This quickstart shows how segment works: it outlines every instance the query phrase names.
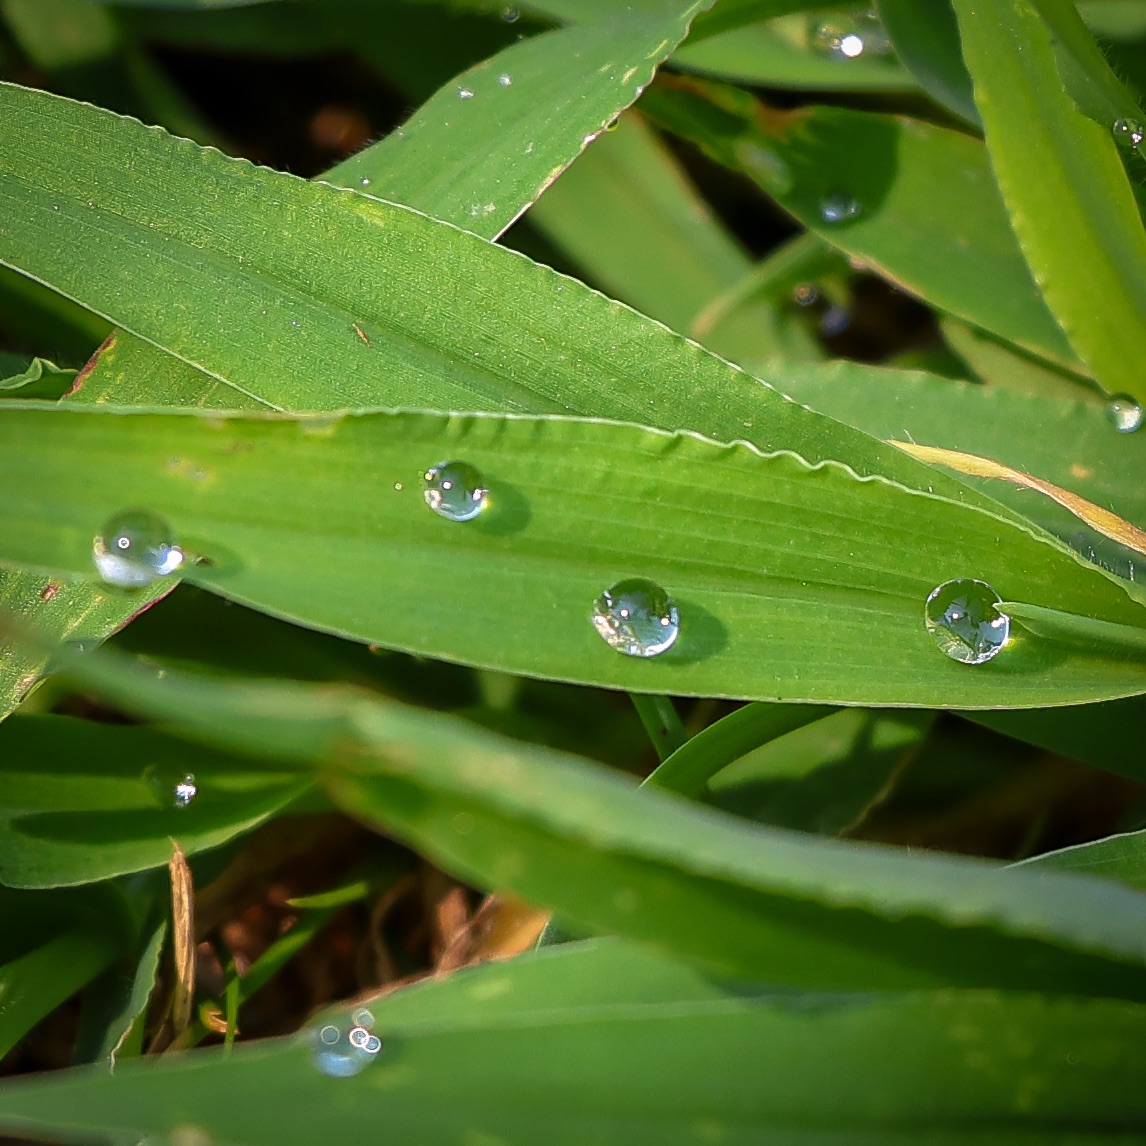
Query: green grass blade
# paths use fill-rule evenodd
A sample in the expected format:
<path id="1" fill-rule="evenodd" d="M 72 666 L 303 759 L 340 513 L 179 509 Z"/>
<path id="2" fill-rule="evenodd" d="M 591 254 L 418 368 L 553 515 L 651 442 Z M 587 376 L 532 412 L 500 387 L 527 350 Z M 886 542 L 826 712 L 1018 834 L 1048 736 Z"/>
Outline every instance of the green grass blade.
<path id="1" fill-rule="evenodd" d="M 589 930 L 615 932 L 689 957 L 725 973 L 799 985 L 878 988 L 951 984 L 1004 986 L 1140 996 L 1141 984 L 1141 928 L 1146 922 L 1146 899 L 1114 884 L 1041 874 L 1027 878 L 980 861 L 856 844 L 754 826 L 651 789 L 636 789 L 628 777 L 545 748 L 518 743 L 456 720 L 356 694 L 276 682 L 226 682 L 129 666 L 105 651 L 68 664 L 76 678 L 127 709 L 175 724 L 191 737 L 277 761 L 318 762 L 331 797 L 353 815 L 372 821 L 455 874 L 485 888 L 507 889 Z"/>
<path id="2" fill-rule="evenodd" d="M 643 428 L 595 421 L 406 413 L 278 418 L 113 411 L 8 402 L 0 414 L 0 559 L 90 578 L 92 540 L 109 516 L 142 501 L 168 520 L 188 550 L 214 563 L 187 566 L 189 575 L 239 601 L 298 622 L 370 643 L 504 671 L 652 693 L 856 703 L 997 707 L 1104 699 L 1146 689 L 1146 660 L 1029 638 L 989 664 L 971 668 L 944 658 L 923 625 L 923 601 L 938 583 L 965 575 L 988 581 L 1002 597 L 1136 627 L 1146 615 L 1122 583 L 1056 544 L 990 513 L 878 479 L 859 479 L 845 467 Z M 661 584 L 679 603 L 683 636 L 666 654 L 649 659 L 621 656 L 602 641 L 589 621 L 593 602 L 607 586 L 635 575 Z M 461 458 L 478 469 L 490 486 L 490 509 L 473 522 L 451 522 L 429 511 L 421 491 L 422 472 L 444 458 Z"/>
<path id="3" fill-rule="evenodd" d="M 729 87 L 695 80 L 652 89 L 641 107 L 668 129 L 693 141 L 719 162 L 750 177 L 810 231 L 923 300 L 1062 365 L 1077 366 L 1076 356 L 1039 294 L 998 193 L 983 143 L 967 135 L 931 124 L 840 108 L 814 107 L 785 112 L 765 108 L 753 95 Z M 845 211 L 854 203 L 851 217 L 825 219 L 825 201 Z"/>
<path id="4" fill-rule="evenodd" d="M 1146 385 L 1136 364 L 1146 333 L 1146 234 L 1109 126 L 1104 128 L 1079 112 L 1063 88 L 1048 29 L 1028 0 L 955 0 L 965 55 L 975 83 L 975 92 L 998 185 L 1008 206 L 1018 239 L 1049 306 L 1081 358 L 1108 392 L 1124 392 L 1146 400 Z"/>
<path id="5" fill-rule="evenodd" d="M 1146 832 L 1138 831 L 1115 835 L 1042 854 L 1017 863 L 1012 867 L 1039 870 L 1065 871 L 1115 880 L 1138 890 L 1146 890 Z"/>

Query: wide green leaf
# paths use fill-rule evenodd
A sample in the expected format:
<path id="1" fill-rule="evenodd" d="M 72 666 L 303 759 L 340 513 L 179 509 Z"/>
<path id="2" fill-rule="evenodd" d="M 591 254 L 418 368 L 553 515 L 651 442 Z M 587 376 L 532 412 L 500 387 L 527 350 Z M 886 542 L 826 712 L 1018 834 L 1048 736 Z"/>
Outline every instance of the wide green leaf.
<path id="1" fill-rule="evenodd" d="M 971 73 L 994 172 L 1023 250 L 1049 306 L 1078 354 L 1109 393 L 1124 392 L 1146 400 L 1146 386 L 1135 363 L 1146 333 L 1146 232 L 1110 130 L 1081 114 L 1064 90 L 1047 27 L 1028 0 L 955 0 L 965 56 Z"/>
<path id="2" fill-rule="evenodd" d="M 357 640 L 516 673 L 651 692 L 833 702 L 998 707 L 1102 699 L 1146 690 L 1146 658 L 1079 649 L 1024 634 L 995 662 L 972 668 L 944 658 L 923 625 L 923 601 L 938 583 L 964 575 L 986 580 L 1006 599 L 1139 627 L 1146 616 L 1123 584 L 1055 543 L 985 511 L 827 464 L 628 425 L 569 419 L 411 413 L 295 417 L 125 413 L 11 401 L 0 406 L 0 486 L 10 491 L 0 508 L 0 559 L 90 578 L 92 541 L 110 516 L 142 502 L 168 519 L 189 554 L 189 575 L 246 604 Z M 590 621 L 594 599 L 611 583 L 641 575 L 665 587 L 680 605 L 683 635 L 669 653 L 650 659 L 621 656 L 601 640 Z M 474 522 L 457 523 L 431 512 L 422 495 L 422 473 L 447 457 L 476 466 L 490 486 L 490 509 Z"/>
<path id="3" fill-rule="evenodd" d="M 588 943 L 487 966 L 391 995 L 372 1006 L 383 1048 L 376 1062 L 350 1081 L 325 1077 L 314 1063 L 314 1033 L 235 1048 L 231 1054 L 210 1050 L 121 1065 L 113 1076 L 90 1070 L 8 1083 L 0 1089 L 0 1124 L 10 1133 L 67 1140 L 201 1134 L 214 1140 L 278 1146 L 369 1137 L 382 1125 L 394 1145 L 544 1141 L 565 1146 L 591 1141 L 606 1146 L 688 1144 L 707 1139 L 743 1146 L 765 1141 L 798 1146 L 830 1141 L 885 1146 L 917 1142 L 1013 1146 L 1036 1141 L 1074 1146 L 1141 1139 L 1146 1109 L 1137 1080 L 1143 1068 L 1143 1008 L 1128 1004 L 987 993 L 736 998 L 693 980 L 666 963 L 627 955 L 624 949 Z M 631 993 L 639 1005 L 612 1001 Z"/>

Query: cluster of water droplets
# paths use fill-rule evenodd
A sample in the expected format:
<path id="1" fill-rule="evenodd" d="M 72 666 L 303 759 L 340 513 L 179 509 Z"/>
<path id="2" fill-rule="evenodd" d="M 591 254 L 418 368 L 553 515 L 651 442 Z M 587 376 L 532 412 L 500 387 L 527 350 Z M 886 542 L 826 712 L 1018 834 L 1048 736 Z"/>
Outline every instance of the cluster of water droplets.
<path id="1" fill-rule="evenodd" d="M 998 608 L 1001 598 L 989 584 L 979 580 L 962 578 L 945 582 L 933 590 L 926 600 L 924 612 L 925 626 L 940 650 L 951 659 L 964 664 L 977 665 L 991 660 L 1003 650 L 1010 636 L 1011 619 Z"/>
<path id="2" fill-rule="evenodd" d="M 361 1073 L 376 1057 L 382 1049 L 382 1040 L 372 1032 L 374 1017 L 370 1011 L 360 1007 L 351 1014 L 349 1027 L 344 1028 L 333 1024 L 326 1024 L 314 1033 L 314 1063 L 322 1073 L 334 1078 L 349 1078 Z"/>
<path id="3" fill-rule="evenodd" d="M 849 13 L 840 13 L 826 19 L 813 17 L 811 28 L 811 42 L 816 51 L 833 59 L 852 60 L 864 57 L 889 55 L 892 49 L 891 42 L 877 14 L 871 8 L 858 8 Z"/>

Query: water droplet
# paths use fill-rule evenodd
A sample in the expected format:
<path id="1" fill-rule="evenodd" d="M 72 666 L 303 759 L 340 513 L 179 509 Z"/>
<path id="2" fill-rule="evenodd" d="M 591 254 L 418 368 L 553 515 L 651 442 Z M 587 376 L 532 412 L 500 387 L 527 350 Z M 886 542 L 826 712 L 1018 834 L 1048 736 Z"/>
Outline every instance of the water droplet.
<path id="1" fill-rule="evenodd" d="M 192 803 L 198 793 L 198 787 L 194 775 L 189 773 L 183 776 L 173 787 L 173 800 L 175 808 L 186 808 Z"/>
<path id="2" fill-rule="evenodd" d="M 501 13 L 501 19 L 506 23 L 514 23 L 520 18 L 520 11 L 517 7 L 506 6 Z"/>
<path id="3" fill-rule="evenodd" d="M 143 777 L 159 806 L 164 808 L 173 807 L 179 809 L 188 808 L 198 795 L 198 785 L 194 775 L 181 769 L 177 769 L 163 765 L 149 765 L 144 769 Z"/>
<path id="4" fill-rule="evenodd" d="M 370 1029 L 373 1027 L 375 1021 L 374 1016 L 368 1008 L 359 1008 L 351 1013 L 351 1021 L 354 1026 Z"/>
<path id="5" fill-rule="evenodd" d="M 678 608 L 665 590 L 652 581 L 640 577 L 618 582 L 602 593 L 594 602 L 592 620 L 597 633 L 614 649 L 626 655 L 645 658 L 654 657 L 668 650 L 677 639 L 680 629 Z"/>
<path id="6" fill-rule="evenodd" d="M 93 540 L 93 562 L 105 583 L 124 588 L 137 588 L 145 586 L 178 570 L 184 562 L 184 553 L 175 543 L 167 523 L 159 516 L 148 510 L 134 510 L 114 515 Z"/>
<path id="7" fill-rule="evenodd" d="M 465 100 L 473 99 L 474 93 L 471 89 L 463 87 L 457 88 L 457 93 L 460 99 Z"/>
<path id="8" fill-rule="evenodd" d="M 332 1024 L 325 1025 L 314 1035 L 314 1063 L 322 1073 L 334 1078 L 349 1078 L 361 1073 L 374 1059 L 383 1047 L 382 1040 L 367 1029 L 374 1021 L 369 1011 L 359 1010 L 351 1018 L 352 1025 L 346 1030 Z M 353 1020 L 361 1015 L 369 1018 L 369 1024 L 357 1023 Z"/>
<path id="9" fill-rule="evenodd" d="M 844 332 L 850 325 L 850 315 L 846 308 L 838 306 L 831 306 L 822 315 L 819 325 L 821 333 L 829 337 L 835 336 Z"/>
<path id="10" fill-rule="evenodd" d="M 866 56 L 889 54 L 893 46 L 875 11 L 859 9 L 849 14 L 842 14 L 825 21 L 814 21 L 812 29 L 812 44 L 817 51 L 834 59 L 851 60 Z"/>
<path id="11" fill-rule="evenodd" d="M 459 461 L 443 461 L 424 473 L 424 495 L 427 505 L 438 514 L 450 520 L 459 522 L 471 520 L 476 517 L 486 508 L 489 498 L 489 491 L 480 472 L 467 463 Z"/>
<path id="12" fill-rule="evenodd" d="M 512 85 L 513 79 L 511 75 L 507 73 L 503 73 L 498 76 L 498 83 L 500 86 L 507 87 Z"/>
<path id="13" fill-rule="evenodd" d="M 927 598 L 924 616 L 927 629 L 942 652 L 952 659 L 965 664 L 981 664 L 995 657 L 1007 642 L 1010 632 L 1010 618 L 996 608 L 1001 599 L 992 587 L 983 581 L 963 578 L 948 581 L 938 586 Z"/>
<path id="14" fill-rule="evenodd" d="M 365 187 L 371 185 L 371 179 L 367 177 L 362 177 L 360 180 L 360 185 Z"/>
<path id="15" fill-rule="evenodd" d="M 838 223 L 857 217 L 860 212 L 860 206 L 853 196 L 846 192 L 839 191 L 825 195 L 820 204 L 820 215 L 824 222 L 831 223 Z"/>
<path id="16" fill-rule="evenodd" d="M 793 290 L 793 300 L 798 306 L 807 307 L 814 305 L 819 299 L 820 293 L 818 287 L 812 283 L 800 283 Z"/>
<path id="17" fill-rule="evenodd" d="M 1134 119 L 1122 117 L 1115 120 L 1112 126 L 1112 132 L 1116 141 L 1121 145 L 1128 148 L 1137 148 L 1146 136 L 1146 130 L 1140 122 Z"/>
<path id="18" fill-rule="evenodd" d="M 1110 421 L 1119 432 L 1128 433 L 1136 431 L 1142 426 L 1144 419 L 1143 407 L 1131 396 L 1124 394 L 1117 394 L 1110 398 L 1106 408 L 1107 416 Z"/>
<path id="19" fill-rule="evenodd" d="M 291 320 L 292 327 L 298 328 L 302 327 L 300 321 L 296 320 Z"/>

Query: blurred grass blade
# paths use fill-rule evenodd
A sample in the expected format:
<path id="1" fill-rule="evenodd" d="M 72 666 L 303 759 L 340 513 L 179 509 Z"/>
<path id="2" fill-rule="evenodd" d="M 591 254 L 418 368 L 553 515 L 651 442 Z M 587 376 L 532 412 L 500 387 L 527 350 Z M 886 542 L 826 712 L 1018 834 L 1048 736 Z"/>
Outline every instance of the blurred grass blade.
<path id="1" fill-rule="evenodd" d="M 750 177 L 810 231 L 923 300 L 1062 365 L 1077 366 L 1077 358 L 1041 298 L 1013 232 L 981 142 L 962 133 L 930 124 L 840 108 L 812 107 L 778 112 L 744 91 L 707 82 L 683 79 L 658 85 L 646 95 L 641 107 L 665 128 L 696 143 L 715 160 Z"/>
<path id="2" fill-rule="evenodd" d="M 1009 736 L 1141 782 L 1146 782 L 1146 765 L 1141 752 L 1141 730 L 1146 719 L 1146 698 L 1135 697 L 1093 705 L 1057 707 L 1030 710 L 963 713 L 966 718 Z"/>
<path id="3" fill-rule="evenodd" d="M 832 709 L 820 706 L 772 704 L 748 704 L 707 727 L 675 751 L 645 779 L 644 785 L 691 797 L 698 795 L 713 775 L 751 751 L 804 725 L 829 715 Z"/>
<path id="4" fill-rule="evenodd" d="M 897 57 L 908 68 L 924 89 L 939 104 L 974 126 L 979 127 L 979 116 L 974 100 L 971 79 L 964 63 L 960 49 L 958 25 L 949 0 L 929 0 L 925 6 L 914 0 L 876 0 L 876 10 L 894 46 Z"/>
<path id="5" fill-rule="evenodd" d="M 123 1063 L 113 1077 L 90 1070 L 7 1082 L 0 1090 L 0 1123 L 9 1134 L 75 1140 L 177 1137 L 189 1125 L 215 1141 L 277 1146 L 369 1139 L 383 1120 L 391 1146 L 443 1146 L 478 1141 L 694 1146 L 700 1127 L 717 1127 L 726 1146 L 814 1146 L 827 1140 L 887 1146 L 922 1140 L 950 1146 L 1019 1146 L 1036 1140 L 1054 1146 L 1092 1146 L 1136 1139 L 1146 1126 L 1146 1102 L 1137 1081 L 1146 1066 L 1143 1008 L 1114 1001 L 954 992 L 864 996 L 744 997 L 718 991 L 667 961 L 585 943 L 466 971 L 389 995 L 372 1006 L 385 1044 L 378 1061 L 356 1080 L 326 1078 L 313 1064 L 313 1033 L 234 1049 L 197 1051 L 148 1063 Z M 604 984 L 617 999 L 652 996 L 638 1007 L 599 1002 Z M 992 1071 L 979 1067 L 979 1055 L 989 1055 Z"/>
<path id="6" fill-rule="evenodd" d="M 87 883 L 168 864 L 172 837 L 178 838 L 189 855 L 215 847 L 260 824 L 305 792 L 308 783 L 297 776 L 254 768 L 228 754 L 196 748 L 156 730 L 96 723 L 60 716 L 16 716 L 0 727 L 0 883 L 17 887 L 49 887 Z M 174 786 L 190 775 L 200 790 L 188 807 L 176 807 Z"/>
<path id="7" fill-rule="evenodd" d="M 90 578 L 92 540 L 112 514 L 142 501 L 168 521 L 190 556 L 187 575 L 239 601 L 287 619 L 369 643 L 509 672 L 652 693 L 875 704 L 992 707 L 1099 700 L 1146 690 L 1146 660 L 1028 638 L 995 662 L 970 669 L 941 655 L 923 623 L 923 602 L 936 585 L 962 575 L 987 580 L 1002 597 L 1123 625 L 1142 626 L 1146 613 L 1122 581 L 1080 560 L 1064 546 L 989 512 L 824 463 L 814 467 L 789 451 L 764 456 L 751 447 L 602 421 L 410 412 L 282 417 L 139 412 L 8 402 L 0 411 L 0 559 Z M 677 600 L 682 634 L 672 649 L 655 658 L 623 657 L 601 640 L 590 620 L 594 601 L 606 587 L 632 575 L 652 579 Z M 423 472 L 441 458 L 462 458 L 484 475 L 491 507 L 472 523 L 451 522 L 429 511 L 422 495 Z"/>
<path id="8" fill-rule="evenodd" d="M 728 974 L 808 986 L 880 988 L 950 984 L 1005 986 L 1146 997 L 1140 969 L 1146 898 L 1105 882 L 1003 871 L 981 861 L 845 843 L 753 826 L 651 789 L 636 789 L 629 778 L 539 746 L 521 744 L 453 719 L 356 694 L 274 682 L 240 683 L 141 669 L 103 650 L 68 664 L 74 677 L 127 710 L 165 720 L 197 739 L 276 760 L 319 763 L 327 790 L 342 808 L 383 828 L 454 874 L 487 889 L 503 889 L 590 930 L 613 931 L 686 956 Z"/>
<path id="9" fill-rule="evenodd" d="M 1137 364 L 1146 335 L 1146 234 L 1111 131 L 1081 114 L 1064 90 L 1046 26 L 1028 0 L 955 0 L 966 60 L 974 80 L 976 96 L 998 185 L 1008 206 L 1019 241 L 1046 300 L 1078 354 L 1108 393 L 1124 392 L 1146 401 L 1146 384 Z"/>

